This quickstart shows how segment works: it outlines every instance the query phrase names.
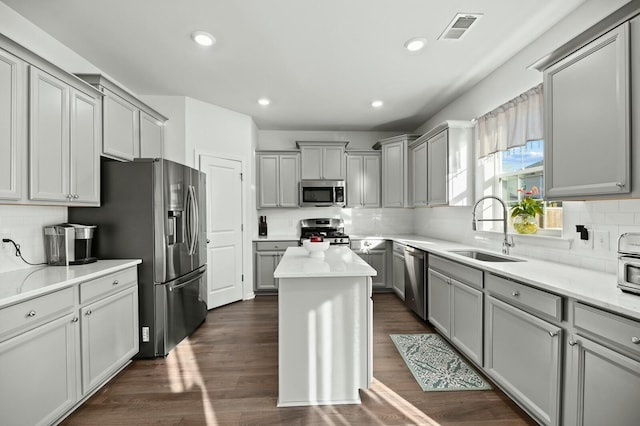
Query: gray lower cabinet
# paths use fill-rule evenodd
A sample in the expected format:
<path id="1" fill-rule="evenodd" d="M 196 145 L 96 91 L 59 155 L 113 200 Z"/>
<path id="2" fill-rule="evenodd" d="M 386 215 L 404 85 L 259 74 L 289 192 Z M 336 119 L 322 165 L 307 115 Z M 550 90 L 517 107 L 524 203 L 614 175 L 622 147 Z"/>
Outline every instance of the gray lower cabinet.
<path id="1" fill-rule="evenodd" d="M 2 368 L 2 380 L 0 380 L 0 403 L 1 423 L 8 425 L 45 425 L 52 423 L 75 405 L 78 395 L 76 384 L 80 377 L 80 361 L 77 356 L 77 346 L 78 342 L 77 329 L 77 316 L 73 313 L 69 313 L 11 339 L 0 342 L 0 364 Z"/>
<path id="2" fill-rule="evenodd" d="M 2 379 L 0 383 L 0 423 L 10 425 L 45 425 L 54 424 L 87 398 L 128 363 L 138 351 L 138 325 L 137 266 L 99 277 L 0 309 L 0 364 L 2 368 Z"/>
<path id="3" fill-rule="evenodd" d="M 254 282 L 254 291 L 257 293 L 273 293 L 277 292 L 278 286 L 278 280 L 273 276 L 274 272 L 278 265 L 287 248 L 298 246 L 298 241 L 260 241 L 254 243 L 254 271 L 255 275 Z"/>
<path id="4" fill-rule="evenodd" d="M 138 300 L 136 287 L 131 287 L 120 292 L 83 307 L 80 312 L 81 324 L 82 358 L 82 395 L 87 394 L 102 383 L 138 352 Z"/>
<path id="5" fill-rule="evenodd" d="M 430 260 L 431 266 L 428 270 L 427 286 L 428 320 L 465 355 L 479 366 L 483 364 L 483 308 L 482 271 L 431 255 Z"/>
<path id="6" fill-rule="evenodd" d="M 486 299 L 485 340 L 485 372 L 511 396 L 520 405 L 539 422 L 546 425 L 560 425 L 561 348 L 562 330 L 563 329 L 489 295 Z"/>
<path id="7" fill-rule="evenodd" d="M 374 290 L 387 289 L 386 274 L 386 257 L 385 240 L 376 240 L 372 241 L 364 240 L 351 240 L 351 249 L 361 257 L 361 258 L 377 271 L 377 275 L 372 277 L 372 286 Z"/>
<path id="8" fill-rule="evenodd" d="M 640 418 L 640 362 L 584 337 L 572 336 L 568 342 L 567 365 L 569 372 L 565 395 L 565 425 L 597 426 L 611 424 L 622 426 L 636 426 Z"/>
<path id="9" fill-rule="evenodd" d="M 392 287 L 394 291 L 399 298 L 404 301 L 405 299 L 405 276 L 404 271 L 405 267 L 404 254 L 404 246 L 400 244 L 393 242 L 392 269 Z"/>

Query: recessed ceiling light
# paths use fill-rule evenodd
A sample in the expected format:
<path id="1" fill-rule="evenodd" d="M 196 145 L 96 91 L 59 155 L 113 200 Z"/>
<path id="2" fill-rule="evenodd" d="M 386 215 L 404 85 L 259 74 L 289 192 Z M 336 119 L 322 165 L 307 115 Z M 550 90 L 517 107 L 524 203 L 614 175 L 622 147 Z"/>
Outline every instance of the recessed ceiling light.
<path id="1" fill-rule="evenodd" d="M 427 39 L 419 37 L 415 37 L 415 38 L 410 39 L 405 42 L 404 47 L 408 50 L 412 52 L 418 51 L 424 48 L 427 43 Z"/>
<path id="2" fill-rule="evenodd" d="M 208 33 L 204 31 L 194 31 L 191 35 L 192 39 L 197 43 L 202 46 L 209 46 L 213 45 L 216 41 L 215 37 L 209 33 Z"/>
<path id="3" fill-rule="evenodd" d="M 379 108 L 383 106 L 384 104 L 382 100 L 375 100 L 371 102 L 371 106 L 374 108 Z"/>
<path id="4" fill-rule="evenodd" d="M 270 105 L 271 102 L 270 99 L 266 98 L 260 98 L 258 101 L 258 103 L 262 106 L 266 106 Z"/>

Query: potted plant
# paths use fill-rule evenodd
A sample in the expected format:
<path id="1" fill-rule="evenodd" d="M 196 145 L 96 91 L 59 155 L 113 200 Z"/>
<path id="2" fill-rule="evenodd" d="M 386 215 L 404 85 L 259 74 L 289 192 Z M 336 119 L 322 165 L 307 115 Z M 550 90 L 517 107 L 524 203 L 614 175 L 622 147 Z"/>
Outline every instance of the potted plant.
<path id="1" fill-rule="evenodd" d="M 518 189 L 518 192 L 522 192 L 525 196 L 518 203 L 511 207 L 511 216 L 513 219 L 513 226 L 516 231 L 521 234 L 532 234 L 536 232 L 538 228 L 536 217 L 537 214 L 544 215 L 541 200 L 537 200 L 529 197 L 534 194 L 539 194 L 538 188 L 534 186 L 531 191 L 527 191 L 524 189 Z"/>

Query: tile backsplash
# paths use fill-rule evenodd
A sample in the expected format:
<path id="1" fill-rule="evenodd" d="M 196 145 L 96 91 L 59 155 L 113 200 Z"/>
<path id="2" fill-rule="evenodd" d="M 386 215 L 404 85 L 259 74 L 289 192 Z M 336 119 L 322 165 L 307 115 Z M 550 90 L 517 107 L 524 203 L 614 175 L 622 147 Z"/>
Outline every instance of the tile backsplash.
<path id="1" fill-rule="evenodd" d="M 43 226 L 67 222 L 67 207 L 11 205 L 0 205 L 0 233 L 3 237 L 7 235 L 19 245 L 24 258 L 31 263 L 40 263 L 45 261 L 45 255 L 43 231 Z M 11 243 L 4 243 L 0 249 L 0 273 L 18 269 L 31 267 L 15 256 L 15 249 Z"/>

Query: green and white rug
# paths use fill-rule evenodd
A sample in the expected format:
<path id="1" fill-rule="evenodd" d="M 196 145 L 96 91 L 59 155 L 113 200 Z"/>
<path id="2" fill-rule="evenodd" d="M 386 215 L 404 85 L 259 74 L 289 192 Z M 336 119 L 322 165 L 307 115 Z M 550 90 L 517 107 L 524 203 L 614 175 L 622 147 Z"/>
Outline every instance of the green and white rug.
<path id="1" fill-rule="evenodd" d="M 416 380 L 424 391 L 491 390 L 490 384 L 484 379 L 459 356 L 439 335 L 430 333 L 428 334 L 394 334 L 390 336 Z"/>

